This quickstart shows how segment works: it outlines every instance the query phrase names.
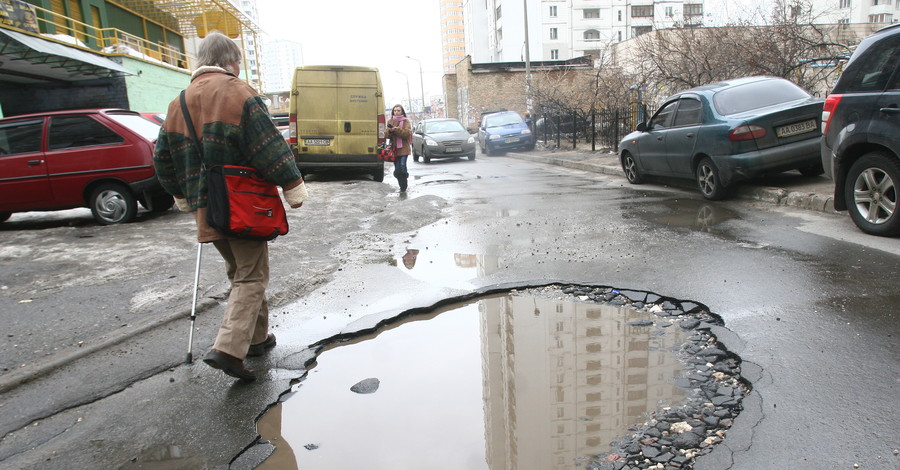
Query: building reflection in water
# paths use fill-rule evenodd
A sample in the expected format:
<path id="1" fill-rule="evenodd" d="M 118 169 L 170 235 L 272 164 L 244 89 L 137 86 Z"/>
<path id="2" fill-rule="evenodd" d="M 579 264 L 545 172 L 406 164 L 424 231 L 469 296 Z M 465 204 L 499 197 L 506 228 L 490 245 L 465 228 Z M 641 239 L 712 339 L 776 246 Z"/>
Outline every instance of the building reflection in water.
<path id="1" fill-rule="evenodd" d="M 450 308 L 434 316 L 414 317 L 390 326 L 376 336 L 364 338 L 323 351 L 309 376 L 275 412 L 283 415 L 280 439 L 276 428 L 265 433 L 277 447 L 286 443 L 293 448 L 299 467 L 305 470 L 340 468 L 395 469 L 400 462 L 416 462 L 416 468 L 456 468 L 502 470 L 571 469 L 578 459 L 611 451 L 610 444 L 626 435 L 628 426 L 644 421 L 646 413 L 682 399 L 686 392 L 673 384 L 683 371 L 676 352 L 685 339 L 682 328 L 628 325 L 639 320 L 656 319 L 652 314 L 588 302 L 537 297 L 521 292 L 485 298 Z M 366 377 L 378 377 L 382 385 L 375 394 L 361 395 L 350 392 L 349 386 Z M 448 461 L 449 456 L 466 456 L 455 463 Z M 277 468 L 268 461 L 259 468 Z M 276 421 L 262 418 L 268 427 Z"/>

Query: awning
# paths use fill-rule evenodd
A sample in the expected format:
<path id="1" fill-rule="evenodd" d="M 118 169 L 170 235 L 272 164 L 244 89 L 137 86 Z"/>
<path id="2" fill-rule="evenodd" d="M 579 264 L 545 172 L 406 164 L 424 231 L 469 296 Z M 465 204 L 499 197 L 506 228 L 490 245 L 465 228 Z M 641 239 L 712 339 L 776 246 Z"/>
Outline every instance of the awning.
<path id="1" fill-rule="evenodd" d="M 0 82 L 27 83 L 67 82 L 134 74 L 119 64 L 105 57 L 51 41 L 8 29 L 0 28 Z"/>

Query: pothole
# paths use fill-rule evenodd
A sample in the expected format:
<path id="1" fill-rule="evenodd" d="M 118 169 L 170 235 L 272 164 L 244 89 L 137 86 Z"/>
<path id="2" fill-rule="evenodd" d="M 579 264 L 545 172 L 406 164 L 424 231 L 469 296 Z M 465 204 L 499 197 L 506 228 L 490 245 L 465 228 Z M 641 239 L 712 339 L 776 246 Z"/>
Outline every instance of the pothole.
<path id="1" fill-rule="evenodd" d="M 258 469 L 302 468 L 306 470 L 363 467 L 369 469 L 424 468 L 509 469 L 591 468 L 596 469 L 687 469 L 725 437 L 749 389 L 740 376 L 740 359 L 722 347 L 708 329 L 722 321 L 701 304 L 674 300 L 646 292 L 600 287 L 550 285 L 487 295 L 422 314 L 408 316 L 371 334 L 323 347 L 306 376 L 258 421 L 261 444 L 275 449 Z"/>

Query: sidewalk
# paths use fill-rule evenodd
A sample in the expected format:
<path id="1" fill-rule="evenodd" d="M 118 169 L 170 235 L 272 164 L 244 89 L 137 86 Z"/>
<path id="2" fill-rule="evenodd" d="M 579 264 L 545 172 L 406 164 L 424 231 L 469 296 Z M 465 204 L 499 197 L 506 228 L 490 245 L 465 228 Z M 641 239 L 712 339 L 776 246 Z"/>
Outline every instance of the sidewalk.
<path id="1" fill-rule="evenodd" d="M 833 181 L 826 176 L 806 177 L 792 171 L 741 182 L 736 186 L 732 199 L 752 200 L 828 213 L 835 213 L 833 205 Z M 570 149 L 544 149 L 540 145 L 530 152 L 507 152 L 507 156 L 530 161 L 556 165 L 579 170 L 593 172 L 625 178 L 617 156 L 607 149 L 590 152 L 590 145 L 580 144 L 582 148 L 574 150 Z M 672 179 L 651 179 L 643 185 L 666 184 L 695 191 L 701 197 L 693 180 Z"/>

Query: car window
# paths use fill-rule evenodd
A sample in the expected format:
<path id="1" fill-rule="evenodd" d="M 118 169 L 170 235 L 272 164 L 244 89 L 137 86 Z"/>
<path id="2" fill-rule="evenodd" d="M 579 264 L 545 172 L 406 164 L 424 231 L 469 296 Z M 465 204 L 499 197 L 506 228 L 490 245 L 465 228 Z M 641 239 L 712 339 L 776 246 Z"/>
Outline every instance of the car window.
<path id="1" fill-rule="evenodd" d="M 446 133 L 464 131 L 464 128 L 458 122 L 454 121 L 439 121 L 437 122 L 428 123 L 425 127 L 427 133 Z"/>
<path id="2" fill-rule="evenodd" d="M 673 127 L 693 125 L 700 124 L 702 121 L 702 106 L 699 100 L 691 98 L 681 98 L 679 103 L 674 120 Z"/>
<path id="3" fill-rule="evenodd" d="M 801 88 L 789 81 L 781 79 L 772 79 L 752 82 L 723 89 L 714 95 L 713 102 L 716 110 L 723 115 L 731 115 L 778 104 L 807 98 L 811 96 Z"/>
<path id="4" fill-rule="evenodd" d="M 657 129 L 669 127 L 673 113 L 676 107 L 677 101 L 673 101 L 666 104 L 656 112 L 656 113 L 651 119 L 648 124 L 648 128 L 653 129 Z"/>
<path id="5" fill-rule="evenodd" d="M 43 119 L 35 119 L 33 120 L 19 121 L 10 123 L 0 124 L 0 156 L 28 153 L 40 152 L 41 148 L 41 140 L 43 123 Z"/>
<path id="6" fill-rule="evenodd" d="M 489 115 L 485 117 L 485 127 L 496 127 L 508 125 L 513 124 L 522 124 L 523 122 L 521 118 L 518 114 L 512 113 L 505 113 L 503 114 Z"/>
<path id="7" fill-rule="evenodd" d="M 132 114 L 124 114 L 108 113 L 107 116 L 113 120 L 150 141 L 155 141 L 158 137 L 161 126 L 159 122 L 144 120 L 141 116 Z"/>
<path id="8" fill-rule="evenodd" d="M 856 73 L 847 84 L 845 92 L 855 92 L 878 91 L 884 90 L 890 78 L 898 69 L 900 62 L 900 35 L 896 35 L 880 42 L 871 48 L 869 53 L 863 56 Z"/>
<path id="9" fill-rule="evenodd" d="M 53 150 L 120 143 L 124 142 L 124 138 L 94 119 L 88 116 L 59 116 L 51 118 L 48 137 L 49 141 L 48 149 Z M 150 122 L 144 119 L 145 122 Z"/>

